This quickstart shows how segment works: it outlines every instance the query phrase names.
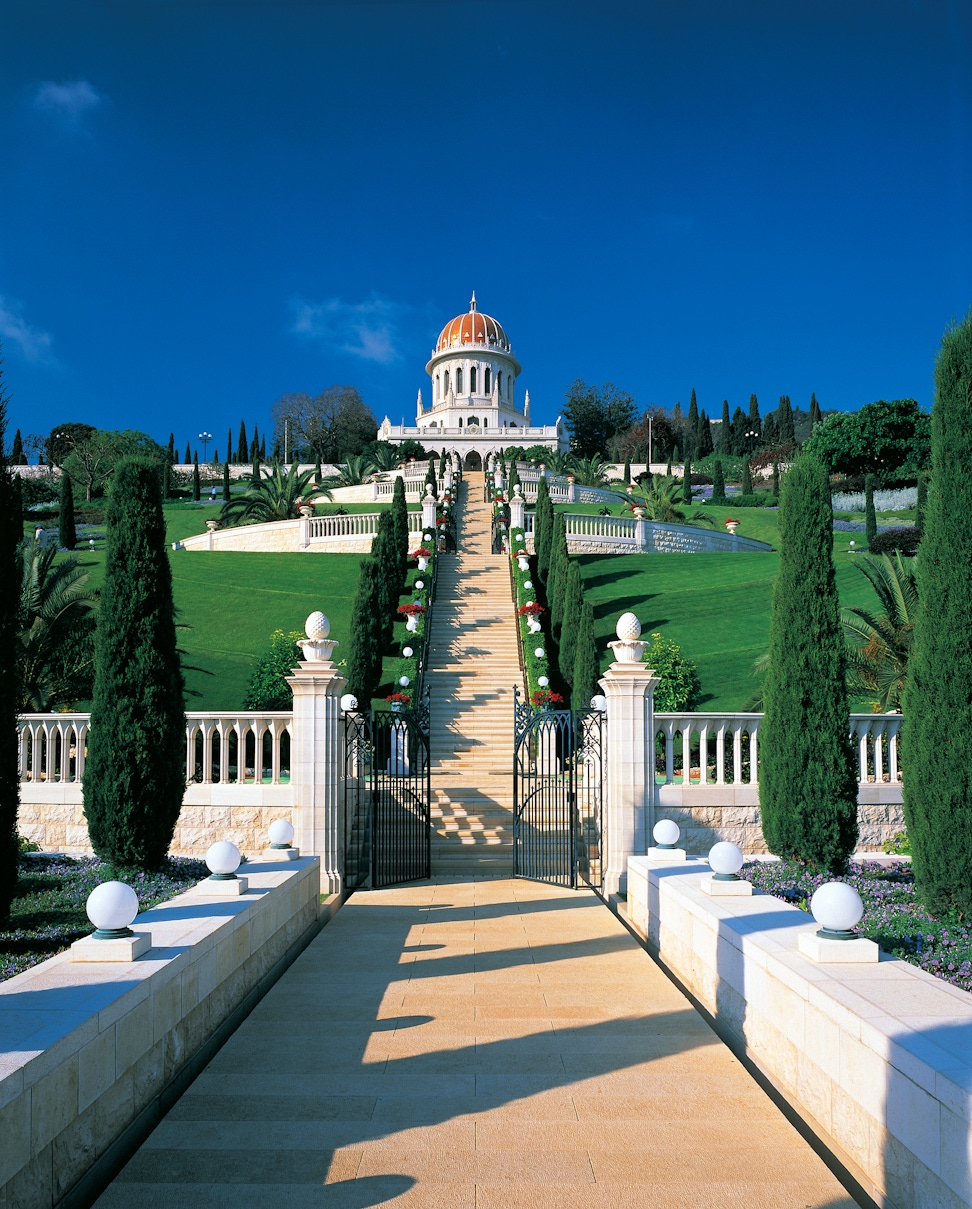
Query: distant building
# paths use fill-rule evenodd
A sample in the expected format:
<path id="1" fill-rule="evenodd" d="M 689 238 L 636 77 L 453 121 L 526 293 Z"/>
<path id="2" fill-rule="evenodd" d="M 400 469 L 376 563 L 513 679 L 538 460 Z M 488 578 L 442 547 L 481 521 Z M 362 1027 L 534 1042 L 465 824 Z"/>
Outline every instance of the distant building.
<path id="1" fill-rule="evenodd" d="M 513 445 L 527 447 L 541 444 L 552 450 L 567 450 L 568 438 L 560 416 L 554 425 L 531 427 L 529 390 L 525 394 L 522 408 L 516 401 L 516 379 L 522 370 L 501 323 L 478 310 L 474 293 L 467 313 L 455 317 L 442 329 L 426 369 L 431 381 L 431 406 L 425 407 L 421 389 L 418 394 L 415 426 L 393 425 L 386 415 L 378 431 L 378 439 L 397 444 L 412 438 L 438 453 L 449 451 L 459 456 L 465 469 L 481 469 L 487 455 Z"/>

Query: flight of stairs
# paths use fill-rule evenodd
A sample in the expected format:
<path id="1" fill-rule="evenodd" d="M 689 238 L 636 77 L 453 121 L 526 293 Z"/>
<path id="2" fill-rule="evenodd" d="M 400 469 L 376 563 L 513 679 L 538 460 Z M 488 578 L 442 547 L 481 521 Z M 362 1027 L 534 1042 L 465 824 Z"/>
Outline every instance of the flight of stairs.
<path id="1" fill-rule="evenodd" d="M 524 688 L 518 653 L 518 627 L 511 592 L 508 555 L 491 553 L 491 505 L 483 500 L 484 473 L 468 473 L 460 487 L 457 508 L 459 552 L 438 555 L 436 599 L 432 611 L 429 662 L 425 681 L 430 689 L 432 875 L 494 874 L 505 877 L 512 873 L 513 686 Z"/>

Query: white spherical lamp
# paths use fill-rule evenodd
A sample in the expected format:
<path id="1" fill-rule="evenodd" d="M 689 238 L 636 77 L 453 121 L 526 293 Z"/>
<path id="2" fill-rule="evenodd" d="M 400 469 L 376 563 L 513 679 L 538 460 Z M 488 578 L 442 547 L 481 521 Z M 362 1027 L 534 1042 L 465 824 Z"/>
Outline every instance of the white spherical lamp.
<path id="1" fill-rule="evenodd" d="M 708 854 L 708 860 L 713 872 L 715 880 L 728 881 L 740 881 L 738 875 L 743 863 L 743 853 L 737 844 L 727 841 L 721 841 L 713 845 Z"/>
<path id="2" fill-rule="evenodd" d="M 96 939 L 113 939 L 133 935 L 129 926 L 138 914 L 138 899 L 134 889 L 119 880 L 100 883 L 89 895 L 86 902 L 86 911 L 89 919 L 96 927 L 94 935 Z"/>
<path id="3" fill-rule="evenodd" d="M 291 847 L 295 832 L 292 824 L 288 819 L 281 818 L 273 821 L 268 828 L 268 835 L 271 842 L 271 847 L 277 849 L 287 849 Z"/>
<path id="4" fill-rule="evenodd" d="M 655 824 L 652 834 L 656 844 L 659 848 L 674 849 L 680 835 L 680 830 L 677 824 L 671 819 L 663 819 Z"/>
<path id="5" fill-rule="evenodd" d="M 350 712 L 356 710 L 358 706 L 358 701 L 356 695 L 349 693 L 345 693 L 340 700 L 340 707 L 345 712 Z"/>
<path id="6" fill-rule="evenodd" d="M 525 590 L 529 591 L 533 589 L 533 585 L 531 580 L 525 580 L 523 586 Z"/>
<path id="7" fill-rule="evenodd" d="M 305 631 L 308 639 L 315 641 L 320 641 L 327 638 L 330 630 L 330 622 L 324 613 L 320 611 L 315 611 L 308 616 L 305 623 Z"/>
<path id="8" fill-rule="evenodd" d="M 864 906 L 860 895 L 854 887 L 845 882 L 828 882 L 819 887 L 813 894 L 810 901 L 810 909 L 815 919 L 821 926 L 817 935 L 829 939 L 851 939 L 855 936 L 853 930 L 863 914 Z"/>
<path id="9" fill-rule="evenodd" d="M 540 687 L 543 688 L 547 687 L 549 685 L 549 681 L 548 677 L 544 676 L 539 676 L 537 682 Z"/>
<path id="10" fill-rule="evenodd" d="M 534 653 L 536 658 L 540 659 L 545 658 L 546 654 L 544 647 L 536 647 Z"/>
<path id="11" fill-rule="evenodd" d="M 403 675 L 398 679 L 398 684 L 402 687 L 407 687 L 411 681 L 407 675 Z"/>
<path id="12" fill-rule="evenodd" d="M 414 586 L 418 590 L 423 590 L 425 586 L 424 581 L 425 580 L 417 579 Z"/>
<path id="13" fill-rule="evenodd" d="M 607 708 L 607 698 L 602 694 L 597 694 L 591 698 L 590 705 L 592 709 L 601 712 L 606 712 Z"/>
<path id="14" fill-rule="evenodd" d="M 410 646 L 406 646 L 402 648 L 402 654 L 404 658 L 411 658 L 413 654 L 413 650 Z"/>
<path id="15" fill-rule="evenodd" d="M 212 880 L 232 880 L 236 878 L 236 871 L 241 861 L 241 855 L 236 845 L 229 841 L 218 841 L 208 848 L 205 859 L 207 866 L 211 869 Z"/>

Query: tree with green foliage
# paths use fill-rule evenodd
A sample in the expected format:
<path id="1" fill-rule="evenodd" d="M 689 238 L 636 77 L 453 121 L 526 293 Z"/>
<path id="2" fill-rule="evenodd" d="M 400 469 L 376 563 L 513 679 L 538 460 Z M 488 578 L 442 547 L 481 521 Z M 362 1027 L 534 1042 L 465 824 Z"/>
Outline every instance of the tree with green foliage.
<path id="1" fill-rule="evenodd" d="M 728 452 L 735 456 L 745 456 L 748 451 L 748 441 L 746 435 L 748 429 L 747 416 L 738 405 L 734 411 L 730 427 L 730 444 Z"/>
<path id="2" fill-rule="evenodd" d="M 238 439 L 236 460 L 237 464 L 245 464 L 249 459 L 250 447 L 246 430 L 245 421 L 241 420 Z"/>
<path id="3" fill-rule="evenodd" d="M 714 445 L 709 418 L 703 409 L 700 415 L 698 428 L 697 457 L 701 459 L 705 458 L 714 452 Z"/>
<path id="4" fill-rule="evenodd" d="M 572 685 L 576 655 L 577 625 L 584 601 L 579 569 L 576 559 L 568 559 L 566 573 L 564 577 L 562 621 L 559 644 L 559 667 L 562 678 L 568 685 Z"/>
<path id="5" fill-rule="evenodd" d="M 197 502 L 201 499 L 201 487 L 199 466 L 198 459 L 198 454 L 195 454 L 193 460 L 192 483 L 192 499 Z"/>
<path id="6" fill-rule="evenodd" d="M 841 872 L 857 840 L 857 767 L 849 738 L 845 648 L 835 578 L 830 483 L 824 466 L 811 454 L 800 458 L 783 481 L 779 512 L 780 560 L 772 598 L 768 665 L 764 691 L 765 712 L 761 730 L 759 792 L 764 836 L 770 851 L 782 857 L 804 859 L 822 870 Z"/>
<path id="7" fill-rule="evenodd" d="M 869 545 L 877 534 L 877 525 L 874 501 L 875 477 L 872 473 L 865 476 L 865 528 L 866 540 Z"/>
<path id="8" fill-rule="evenodd" d="M 725 482 L 723 469 L 721 460 L 716 458 L 713 465 L 713 480 L 712 501 L 725 501 Z"/>
<path id="9" fill-rule="evenodd" d="M 174 439 L 174 433 L 170 432 L 166 455 L 169 464 L 172 465 L 177 461 Z"/>
<path id="10" fill-rule="evenodd" d="M 396 572 L 396 582 L 399 593 L 404 589 L 407 570 L 409 547 L 408 513 L 404 480 L 401 476 L 397 476 L 394 485 L 391 509 L 394 522 L 393 528 L 394 546 L 397 555 Z"/>
<path id="11" fill-rule="evenodd" d="M 656 632 L 651 634 L 652 640 L 643 653 L 643 660 L 653 671 L 658 680 L 653 697 L 654 709 L 659 712 L 683 712 L 695 708 L 700 691 L 700 684 L 695 663 L 684 656 L 679 644 Z"/>
<path id="12" fill-rule="evenodd" d="M 811 431 L 822 421 L 822 417 L 819 405 L 814 392 L 812 391 L 810 403 L 810 421 Z"/>
<path id="13" fill-rule="evenodd" d="M 395 543 L 395 523 L 391 510 L 385 510 L 380 514 L 376 534 L 372 542 L 371 557 L 377 566 L 379 579 L 380 619 L 383 651 L 391 640 L 402 583 L 398 576 L 399 563 Z"/>
<path id="14" fill-rule="evenodd" d="M 682 499 L 684 504 L 691 504 L 693 499 L 691 481 L 692 470 L 691 465 L 691 457 L 687 455 L 685 460 L 682 481 Z"/>
<path id="15" fill-rule="evenodd" d="M 776 413 L 778 442 L 785 445 L 795 443 L 795 433 L 793 412 L 789 395 L 782 395 Z"/>
<path id="16" fill-rule="evenodd" d="M 120 462 L 110 486 L 106 514 L 106 561 L 95 642 L 95 674 L 87 757 L 83 775 L 84 808 L 94 852 L 118 868 L 158 869 L 167 854 L 181 807 L 185 783 L 186 722 L 183 701 L 183 680 L 177 648 L 171 578 L 157 468 L 151 461 L 133 459 Z"/>
<path id="17" fill-rule="evenodd" d="M 743 466 L 741 488 L 741 493 L 746 496 L 754 494 L 751 466 L 747 456 L 743 462 Z"/>
<path id="18" fill-rule="evenodd" d="M 296 644 L 306 636 L 298 631 L 286 633 L 279 629 L 271 633 L 268 648 L 258 662 L 251 676 L 242 708 L 262 711 L 291 710 L 293 706 L 293 691 L 287 680 L 301 659 L 301 650 Z"/>
<path id="19" fill-rule="evenodd" d="M 779 443 L 777 425 L 776 412 L 770 411 L 764 420 L 762 426 L 762 438 L 764 446 L 771 449 L 777 447 Z"/>
<path id="20" fill-rule="evenodd" d="M 0 927 L 7 925 L 16 888 L 18 856 L 17 821 L 19 806 L 19 740 L 17 719 L 21 687 L 19 662 L 10 656 L 16 645 L 20 605 L 20 580 L 17 574 L 17 552 L 22 542 L 23 530 L 17 513 L 15 484 L 6 450 L 8 402 L 2 379 L 2 357 L 0 357 L 0 649 L 5 653 L 0 662 Z"/>
<path id="21" fill-rule="evenodd" d="M 566 528 L 565 517 L 562 512 L 557 512 L 554 518 L 553 533 L 551 542 L 550 569 L 546 587 L 548 603 L 550 610 L 551 632 L 555 638 L 559 638 L 564 612 L 566 578 L 569 561 L 566 538 Z"/>
<path id="22" fill-rule="evenodd" d="M 70 476 L 66 471 L 62 471 L 60 483 L 59 502 L 59 523 L 58 544 L 62 549 L 73 550 L 77 544 L 77 537 L 74 505 L 73 486 Z"/>
<path id="23" fill-rule="evenodd" d="M 876 472 L 886 481 L 914 477 L 927 467 L 931 449 L 930 418 L 913 399 L 887 401 L 881 400 L 868 404 L 855 413 L 834 412 L 816 426 L 804 445 L 822 461 L 829 472 L 851 475 Z"/>
<path id="24" fill-rule="evenodd" d="M 686 452 L 689 457 L 697 451 L 699 436 L 699 411 L 694 387 L 691 392 L 691 396 L 686 425 L 687 438 L 686 443 Z"/>
<path id="25" fill-rule="evenodd" d="M 191 464 L 192 460 L 192 453 L 191 449 L 190 442 L 187 441 L 184 458 L 183 460 L 184 464 Z"/>
<path id="26" fill-rule="evenodd" d="M 728 400 L 724 400 L 722 407 L 722 412 L 720 428 L 720 451 L 725 454 L 731 454 L 731 421 Z"/>
<path id="27" fill-rule="evenodd" d="M 19 427 L 15 432 L 9 461 L 12 466 L 27 465 L 27 459 L 24 452 L 21 433 Z"/>
<path id="28" fill-rule="evenodd" d="M 233 463 L 235 460 L 234 450 L 232 434 L 232 429 L 228 428 L 227 434 L 226 455 L 226 459 L 227 463 Z"/>
<path id="29" fill-rule="evenodd" d="M 779 462 L 774 461 L 772 465 L 772 493 L 774 498 L 778 500 L 780 493 L 780 467 Z"/>
<path id="30" fill-rule="evenodd" d="M 313 485 L 313 471 L 300 471 L 298 464 L 294 461 L 286 475 L 280 466 L 275 466 L 267 478 L 262 478 L 224 504 L 220 513 L 220 522 L 225 525 L 243 525 L 293 519 L 297 514 L 299 503 L 313 504 L 317 501 L 331 499 L 330 489 Z"/>
<path id="31" fill-rule="evenodd" d="M 703 509 L 698 509 L 688 517 L 678 505 L 683 502 L 681 498 L 683 482 L 673 477 L 655 474 L 649 479 L 643 478 L 630 494 L 630 501 L 636 506 L 643 508 L 647 519 L 667 523 L 681 523 L 688 519 L 694 524 L 713 526 L 715 522 L 712 516 Z"/>
<path id="32" fill-rule="evenodd" d="M 541 476 L 538 482 L 534 518 L 534 546 L 537 562 L 537 572 L 543 584 L 548 582 L 553 532 L 553 509 L 545 476 Z"/>
<path id="33" fill-rule="evenodd" d="M 671 464 L 676 465 L 680 464 L 681 460 L 680 448 L 677 443 L 673 448 L 671 460 Z"/>
<path id="34" fill-rule="evenodd" d="M 917 482 L 917 492 L 915 518 L 915 527 L 922 530 L 924 526 L 924 515 L 927 504 L 928 486 L 928 473 L 923 471 L 919 474 Z"/>
<path id="35" fill-rule="evenodd" d="M 972 488 L 972 316 L 945 332 L 935 368 L 936 393 L 931 418 L 931 470 L 918 563 L 919 604 L 903 705 L 904 810 L 918 890 L 932 911 L 953 909 L 965 917 L 972 908 L 972 760 L 972 651 L 968 619 L 972 616 L 972 510 L 968 507 Z"/>
<path id="36" fill-rule="evenodd" d="M 879 613 L 866 608 L 850 608 L 842 610 L 842 622 L 847 640 L 848 656 L 848 688 L 854 695 L 866 697 L 874 712 L 899 711 L 907 679 L 908 662 L 913 644 L 914 628 L 919 606 L 917 578 L 913 559 L 905 559 L 897 552 L 893 561 L 889 555 L 855 561 L 854 565 L 873 587 L 883 611 Z"/>
<path id="37" fill-rule="evenodd" d="M 261 463 L 259 449 L 255 439 L 251 450 L 252 456 L 252 466 L 250 479 L 253 487 L 258 487 L 262 480 Z M 298 465 L 295 461 L 294 466 Z"/>
<path id="38" fill-rule="evenodd" d="M 630 457 L 626 457 L 624 462 L 622 474 L 622 480 L 624 484 L 629 484 L 631 481 L 631 462 Z"/>
<path id="39" fill-rule="evenodd" d="M 597 684 L 599 665 L 594 630 L 593 604 L 588 600 L 583 600 L 575 635 L 575 652 L 572 674 L 568 679 L 571 686 L 571 709 L 589 709 L 592 697 L 600 691 Z"/>
<path id="40" fill-rule="evenodd" d="M 352 606 L 346 672 L 348 692 L 357 697 L 359 709 L 369 709 L 381 681 L 383 646 L 381 612 L 382 603 L 379 589 L 380 569 L 373 558 L 366 558 L 360 564 L 356 593 Z"/>
<path id="41" fill-rule="evenodd" d="M 228 460 L 223 464 L 222 479 L 222 497 L 224 502 L 230 502 L 232 497 L 231 492 L 230 465 Z"/>
<path id="42" fill-rule="evenodd" d="M 751 393 L 749 403 L 749 411 L 747 419 L 747 430 L 756 433 L 755 439 L 756 445 L 762 442 L 762 426 L 757 397 L 756 393 Z"/>
<path id="43" fill-rule="evenodd" d="M 586 458 L 605 454 L 612 438 L 630 428 L 635 414 L 635 399 L 609 382 L 599 388 L 577 379 L 568 390 L 566 396 L 567 401 L 563 411 L 564 419 L 570 434 L 570 450 L 572 454 Z"/>

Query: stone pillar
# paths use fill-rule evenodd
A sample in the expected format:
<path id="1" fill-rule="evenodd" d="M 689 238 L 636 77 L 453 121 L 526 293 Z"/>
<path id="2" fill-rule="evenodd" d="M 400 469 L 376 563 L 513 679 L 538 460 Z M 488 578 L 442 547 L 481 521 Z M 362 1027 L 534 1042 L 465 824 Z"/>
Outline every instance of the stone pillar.
<path id="1" fill-rule="evenodd" d="M 310 541 L 310 515 L 305 513 L 302 508 L 299 518 L 299 550 L 305 550 L 309 547 Z"/>
<path id="2" fill-rule="evenodd" d="M 329 622 L 322 612 L 308 616 L 305 628 L 308 638 L 299 643 L 304 653 L 304 660 L 287 679 L 293 690 L 293 720 L 291 762 L 291 784 L 294 796 L 293 819 L 296 846 L 304 853 L 320 856 L 322 885 L 330 893 L 339 892 L 342 886 L 343 862 L 343 832 L 341 783 L 343 768 L 343 734 L 340 700 L 347 682 L 330 658 L 337 641 L 328 640 Z"/>
<path id="3" fill-rule="evenodd" d="M 653 822 L 654 790 L 653 759 L 653 691 L 659 680 L 641 660 L 646 643 L 638 641 L 642 627 L 634 614 L 626 613 L 619 618 L 616 629 L 618 640 L 610 643 L 616 658 L 599 681 L 607 702 L 607 778 L 603 824 L 604 894 L 609 895 L 625 891 L 628 856 L 646 853 Z"/>
<path id="4" fill-rule="evenodd" d="M 426 488 L 426 493 L 422 500 L 422 522 L 424 531 L 431 531 L 434 533 L 436 525 L 436 501 L 431 488 L 431 483 Z"/>
<path id="5" fill-rule="evenodd" d="M 575 480 L 570 476 L 568 476 L 567 496 L 568 502 L 576 502 Z"/>
<path id="6" fill-rule="evenodd" d="M 520 487 L 518 483 L 514 488 L 514 492 L 510 502 L 510 526 L 511 530 L 520 529 L 524 529 L 525 519 L 525 502 L 520 492 Z"/>
<path id="7" fill-rule="evenodd" d="M 635 545 L 638 552 L 646 552 L 648 543 L 648 530 L 643 508 L 635 508 Z"/>

